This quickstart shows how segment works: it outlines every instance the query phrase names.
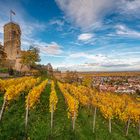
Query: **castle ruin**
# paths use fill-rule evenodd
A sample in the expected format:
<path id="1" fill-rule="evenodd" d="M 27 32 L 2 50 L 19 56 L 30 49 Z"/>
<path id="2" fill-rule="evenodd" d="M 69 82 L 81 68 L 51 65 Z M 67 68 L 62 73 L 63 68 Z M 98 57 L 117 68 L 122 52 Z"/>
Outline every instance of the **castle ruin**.
<path id="1" fill-rule="evenodd" d="M 20 62 L 21 58 L 21 52 L 22 54 L 21 45 L 21 31 L 20 26 L 16 23 L 11 21 L 11 22 L 8 23 L 4 25 L 4 41 L 3 39 L 4 44 L 3 49 L 4 47 L 4 53 L 5 51 L 7 58 L 6 56 L 7 62 L 7 67 L 12 68 L 18 71 L 25 71 L 29 69 L 25 66 L 22 66 Z"/>

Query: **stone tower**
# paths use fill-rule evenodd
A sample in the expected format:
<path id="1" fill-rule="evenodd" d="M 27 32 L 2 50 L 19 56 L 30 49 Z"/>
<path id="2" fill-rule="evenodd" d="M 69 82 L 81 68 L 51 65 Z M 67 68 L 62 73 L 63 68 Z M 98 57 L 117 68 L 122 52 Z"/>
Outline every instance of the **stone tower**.
<path id="1" fill-rule="evenodd" d="M 48 62 L 47 67 L 48 76 L 53 76 L 53 68 L 51 64 L 49 63 Z"/>
<path id="2" fill-rule="evenodd" d="M 18 57 L 19 56 L 20 56 L 21 49 L 20 47 L 21 43 L 20 41 L 21 33 L 20 26 L 17 24 L 13 22 L 10 22 L 4 25 L 4 50 L 7 55 L 7 59 L 14 62 Z"/>

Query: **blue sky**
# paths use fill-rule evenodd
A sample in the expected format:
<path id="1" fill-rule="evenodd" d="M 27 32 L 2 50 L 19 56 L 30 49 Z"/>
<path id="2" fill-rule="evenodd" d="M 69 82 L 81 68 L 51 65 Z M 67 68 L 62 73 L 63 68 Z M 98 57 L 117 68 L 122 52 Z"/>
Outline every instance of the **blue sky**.
<path id="1" fill-rule="evenodd" d="M 140 70 L 140 11 L 139 13 L 140 5 L 140 0 L 72 0 L 6 0 L 0 0 L 0 42 L 4 43 L 3 42 L 3 25 L 9 21 L 9 10 L 12 9 L 16 14 L 12 19 L 20 25 L 22 30 L 21 44 L 22 42 L 21 48 L 27 50 L 31 44 L 40 49 L 41 64 L 46 64 L 50 62 L 54 68 L 57 68 L 61 70 L 95 71 L 119 71 Z"/>

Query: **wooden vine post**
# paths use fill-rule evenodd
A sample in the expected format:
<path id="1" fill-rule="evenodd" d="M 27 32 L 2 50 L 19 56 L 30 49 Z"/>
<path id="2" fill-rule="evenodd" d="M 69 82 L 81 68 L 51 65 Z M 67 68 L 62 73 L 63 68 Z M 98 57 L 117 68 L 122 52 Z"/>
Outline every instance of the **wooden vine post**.
<path id="1" fill-rule="evenodd" d="M 140 121 L 139 119 L 138 130 L 139 136 L 140 134 Z"/>
<path id="2" fill-rule="evenodd" d="M 53 120 L 54 108 L 52 103 L 51 117 L 51 131 L 52 133 L 53 124 Z"/>
<path id="3" fill-rule="evenodd" d="M 95 130 L 96 118 L 97 107 L 94 108 L 93 119 L 93 133 L 95 133 Z"/>
<path id="4" fill-rule="evenodd" d="M 72 127 L 73 125 L 73 132 L 75 128 L 76 115 L 76 112 L 74 110 L 74 116 L 72 120 L 73 124 Z"/>
<path id="5" fill-rule="evenodd" d="M 109 118 L 109 132 L 110 134 L 112 129 L 111 122 L 111 118 Z"/>
<path id="6" fill-rule="evenodd" d="M 25 123 L 25 131 L 27 134 L 28 126 L 28 122 L 29 110 L 29 97 L 27 97 L 27 103 L 26 110 Z"/>
<path id="7" fill-rule="evenodd" d="M 74 107 L 75 107 L 74 111 L 74 115 L 72 119 L 72 126 L 74 132 L 75 127 L 76 115 L 76 110 L 75 112 L 76 106 L 75 108 L 76 104 L 74 101 Z"/>
<path id="8" fill-rule="evenodd" d="M 127 122 L 126 129 L 126 134 L 124 135 L 128 136 L 129 129 L 130 123 L 130 117 Z"/>
<path id="9" fill-rule="evenodd" d="M 5 108 L 7 100 L 7 97 L 5 97 L 3 103 L 0 113 L 0 120 L 1 122 L 2 118 Z"/>

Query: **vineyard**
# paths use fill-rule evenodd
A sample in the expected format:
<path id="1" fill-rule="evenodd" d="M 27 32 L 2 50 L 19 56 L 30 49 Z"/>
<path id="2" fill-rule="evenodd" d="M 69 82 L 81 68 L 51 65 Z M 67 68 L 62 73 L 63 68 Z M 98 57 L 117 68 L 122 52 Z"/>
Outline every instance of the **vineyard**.
<path id="1" fill-rule="evenodd" d="M 4 80 L 0 80 L 0 140 L 21 140 L 25 139 L 30 140 L 95 140 L 136 140 L 140 139 L 140 102 L 135 99 L 135 98 L 125 94 L 120 95 L 112 93 L 100 93 L 93 89 L 80 85 L 75 85 L 66 83 L 62 83 L 58 81 L 54 81 L 49 79 L 30 77 L 23 77 L 21 78 L 10 79 Z"/>

